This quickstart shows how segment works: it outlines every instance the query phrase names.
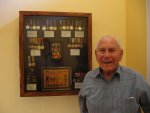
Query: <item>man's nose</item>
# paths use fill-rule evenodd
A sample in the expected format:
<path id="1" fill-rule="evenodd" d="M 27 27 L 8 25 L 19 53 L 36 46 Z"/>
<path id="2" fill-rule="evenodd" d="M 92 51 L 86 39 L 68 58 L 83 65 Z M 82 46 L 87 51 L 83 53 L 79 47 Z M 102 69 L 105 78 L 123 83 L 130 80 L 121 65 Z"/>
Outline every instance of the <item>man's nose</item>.
<path id="1" fill-rule="evenodd" d="M 104 54 L 105 57 L 110 57 L 110 53 L 107 49 Z"/>

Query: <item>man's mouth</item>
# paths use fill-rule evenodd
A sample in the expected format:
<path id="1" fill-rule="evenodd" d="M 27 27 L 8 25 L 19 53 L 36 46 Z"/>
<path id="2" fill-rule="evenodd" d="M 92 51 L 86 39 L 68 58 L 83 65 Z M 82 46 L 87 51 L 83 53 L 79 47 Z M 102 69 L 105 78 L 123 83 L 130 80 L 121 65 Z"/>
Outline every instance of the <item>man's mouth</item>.
<path id="1" fill-rule="evenodd" d="M 108 64 L 113 63 L 110 61 L 103 61 L 103 63 Z"/>

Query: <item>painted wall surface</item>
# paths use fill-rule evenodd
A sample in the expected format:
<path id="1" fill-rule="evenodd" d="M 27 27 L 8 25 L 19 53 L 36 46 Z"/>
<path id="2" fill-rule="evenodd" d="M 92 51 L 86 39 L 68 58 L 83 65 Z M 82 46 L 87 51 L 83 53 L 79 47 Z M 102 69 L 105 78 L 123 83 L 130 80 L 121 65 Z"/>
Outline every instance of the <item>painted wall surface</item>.
<path id="1" fill-rule="evenodd" d="M 121 63 L 126 66 L 126 62 L 132 66 L 138 69 L 144 73 L 145 59 L 145 52 L 141 52 L 146 50 L 146 47 L 144 46 L 146 38 L 145 37 L 145 28 L 141 25 L 144 29 L 140 31 L 136 29 L 126 31 L 126 6 L 126 0 L 94 0 L 96 1 L 88 0 L 90 1 L 84 0 L 70 0 L 72 1 L 64 0 L 27 0 L 23 1 L 19 0 L 0 0 L 0 49 L 0 87 L 1 91 L 0 98 L 0 113 L 79 113 L 78 99 L 78 95 L 68 96 L 56 96 L 34 97 L 20 97 L 19 80 L 20 75 L 19 68 L 19 11 L 42 11 L 75 12 L 85 12 L 92 13 L 92 44 L 93 52 L 92 65 L 94 69 L 97 65 L 94 54 L 94 50 L 96 43 L 101 36 L 106 35 L 112 35 L 120 38 L 123 46 L 124 51 L 124 55 L 123 59 Z M 132 53 L 134 51 L 132 48 L 132 44 L 129 39 L 134 40 L 130 36 L 132 32 L 142 32 L 138 38 L 138 43 L 141 42 L 142 50 L 140 51 L 144 56 L 136 57 L 138 56 L 126 55 L 126 41 L 127 39 L 128 48 L 127 46 L 128 53 Z M 142 11 L 139 13 L 144 13 L 144 10 L 140 10 L 141 4 L 142 3 L 138 2 L 136 7 L 137 10 L 131 10 L 131 7 L 128 11 L 135 12 L 138 10 Z M 142 57 L 143 61 L 141 66 L 140 64 L 139 67 L 136 67 L 137 63 Z M 127 25 L 127 28 L 132 27 L 132 25 L 129 18 L 127 18 L 127 24 L 131 24 L 131 26 Z M 133 43 L 137 52 L 137 48 L 141 49 L 138 44 Z M 133 20 L 137 20 L 140 19 L 138 15 L 135 15 Z M 126 56 L 133 58 L 126 61 Z M 126 40 L 126 32 L 129 37 L 128 36 Z M 145 4 L 142 4 L 143 9 Z M 145 22 L 144 19 L 140 20 Z M 131 3 L 127 0 L 127 3 Z M 132 0 L 130 1 L 136 1 Z"/>
<path id="2" fill-rule="evenodd" d="M 126 41 L 126 65 L 133 68 L 137 70 L 146 78 L 146 59 L 147 53 L 146 47 L 147 47 L 146 30 L 146 1 L 140 0 L 126 0 L 126 21 Z"/>

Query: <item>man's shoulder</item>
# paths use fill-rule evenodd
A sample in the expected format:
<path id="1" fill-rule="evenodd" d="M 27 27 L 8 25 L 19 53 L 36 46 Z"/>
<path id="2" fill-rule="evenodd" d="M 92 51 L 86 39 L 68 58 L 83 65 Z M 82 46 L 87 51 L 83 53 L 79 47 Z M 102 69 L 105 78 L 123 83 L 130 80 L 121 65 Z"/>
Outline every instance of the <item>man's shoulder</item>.
<path id="1" fill-rule="evenodd" d="M 120 65 L 120 71 L 123 72 L 129 73 L 138 74 L 138 72 L 134 69 L 133 68 Z"/>
<path id="2" fill-rule="evenodd" d="M 119 72 L 121 73 L 119 74 L 125 75 L 129 77 L 140 77 L 141 79 L 142 76 L 139 72 L 134 69 L 130 67 L 122 66 L 120 66 Z"/>
<path id="3" fill-rule="evenodd" d="M 94 68 L 96 69 L 93 69 L 87 72 L 86 76 L 89 77 L 96 77 L 99 73 L 99 68 Z"/>

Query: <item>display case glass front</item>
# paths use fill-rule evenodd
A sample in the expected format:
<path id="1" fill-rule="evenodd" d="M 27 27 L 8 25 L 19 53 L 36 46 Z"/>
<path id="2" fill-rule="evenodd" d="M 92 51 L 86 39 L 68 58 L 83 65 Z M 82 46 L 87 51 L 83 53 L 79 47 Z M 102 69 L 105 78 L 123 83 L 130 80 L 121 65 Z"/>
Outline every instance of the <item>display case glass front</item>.
<path id="1" fill-rule="evenodd" d="M 91 61 L 92 57 L 91 56 L 92 52 L 91 48 L 92 44 L 92 38 L 91 40 L 92 35 L 91 30 L 92 32 L 92 17 L 91 13 L 83 13 L 61 12 L 55 12 L 33 11 L 19 11 L 19 22 L 20 54 L 20 96 L 41 96 L 52 95 L 73 95 L 78 94 L 78 92 L 81 87 L 84 78 L 86 73 L 91 69 Z"/>

